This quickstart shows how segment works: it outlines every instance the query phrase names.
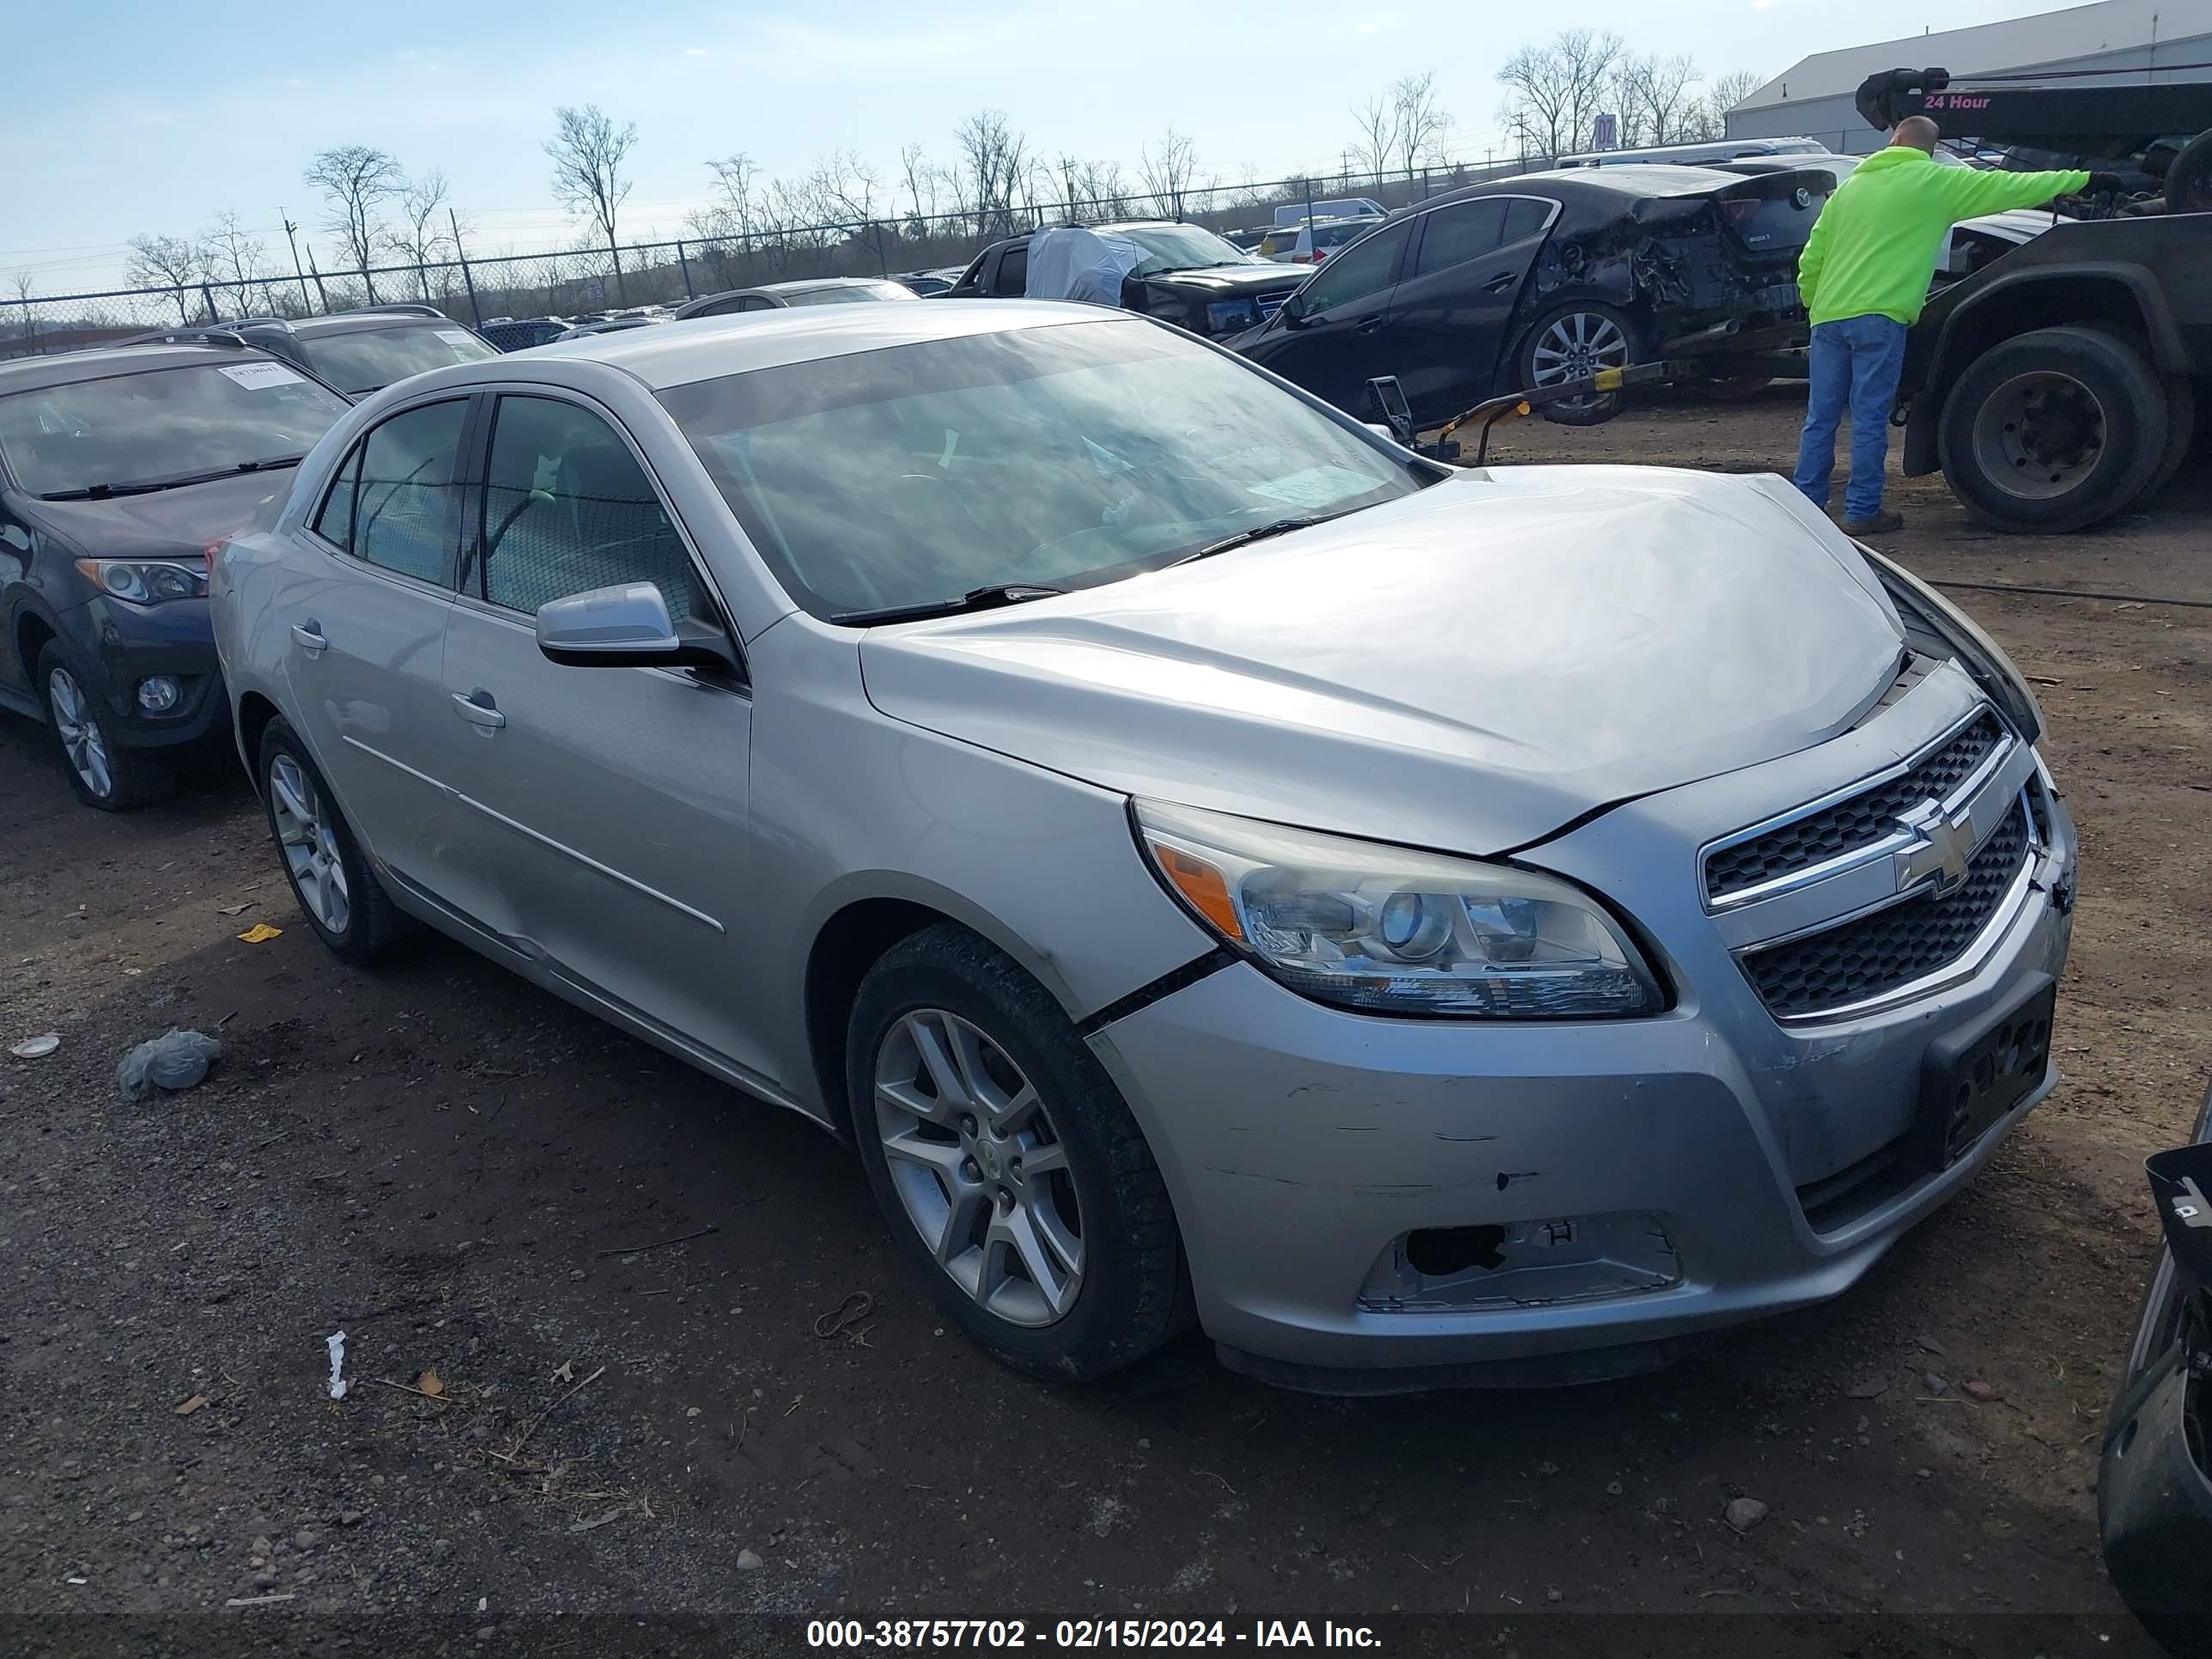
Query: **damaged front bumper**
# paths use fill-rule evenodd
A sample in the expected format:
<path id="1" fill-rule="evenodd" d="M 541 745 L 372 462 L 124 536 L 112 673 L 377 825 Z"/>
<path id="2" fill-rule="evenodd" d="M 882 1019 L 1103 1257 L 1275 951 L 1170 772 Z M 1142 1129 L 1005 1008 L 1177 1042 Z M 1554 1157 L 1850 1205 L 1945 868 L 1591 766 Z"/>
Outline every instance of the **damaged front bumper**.
<path id="1" fill-rule="evenodd" d="M 1385 1393 L 1467 1384 L 1520 1386 L 1596 1380 L 1663 1365 L 1702 1332 L 1830 1298 L 1850 1287 L 1903 1233 L 1971 1181 L 2006 1133 L 2056 1085 L 2054 1065 L 1946 1168 L 1914 1157 L 1923 1055 L 2060 976 L 2069 939 L 2074 830 L 2054 799 L 2047 866 L 1968 968 L 1913 1000 L 1808 1028 L 1776 1020 L 1723 949 L 1680 942 L 1700 931 L 1684 918 L 1656 929 L 1680 994 L 1670 1012 L 1652 1018 L 1564 1025 L 1391 1019 L 1320 1006 L 1238 963 L 1120 1019 L 1091 1039 L 1144 1127 L 1175 1199 L 1201 1322 L 1230 1364 L 1274 1382 L 1334 1393 Z M 1598 886 L 1609 863 L 1652 840 L 1650 823 L 1600 821 L 1547 849 L 1547 864 Z"/>

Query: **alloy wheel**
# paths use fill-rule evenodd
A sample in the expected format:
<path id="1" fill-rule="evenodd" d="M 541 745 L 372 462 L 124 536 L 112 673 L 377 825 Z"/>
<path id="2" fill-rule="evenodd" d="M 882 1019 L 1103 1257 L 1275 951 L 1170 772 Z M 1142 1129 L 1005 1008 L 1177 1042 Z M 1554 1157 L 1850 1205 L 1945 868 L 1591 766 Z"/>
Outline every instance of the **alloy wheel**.
<path id="1" fill-rule="evenodd" d="M 343 936 L 350 921 L 351 908 L 343 864 L 331 818 L 307 772 L 291 756 L 280 754 L 271 762 L 269 775 L 271 808 L 280 846 L 300 902 L 329 933 Z"/>
<path id="2" fill-rule="evenodd" d="M 1585 377 L 1604 369 L 1627 367 L 1630 346 L 1621 329 L 1610 318 L 1595 313 L 1570 313 L 1553 320 L 1539 334 L 1533 349 L 1533 380 L 1539 387 Z"/>
<path id="3" fill-rule="evenodd" d="M 90 794 L 105 800 L 113 789 L 113 776 L 105 738 L 90 701 L 66 668 L 54 667 L 48 676 L 49 709 L 69 763 Z"/>
<path id="4" fill-rule="evenodd" d="M 2106 412 L 2089 387 L 2069 374 L 2040 371 L 2019 375 L 2000 386 L 1975 414 L 1972 440 L 1983 471 L 2000 489 L 2033 500 L 2062 496 L 2078 487 L 2103 455 Z"/>
<path id="5" fill-rule="evenodd" d="M 945 1010 L 921 1009 L 906 1014 L 884 1035 L 875 1060 L 875 1121 L 893 1188 L 933 1258 L 982 1309 L 1013 1324 L 1033 1328 L 1051 1325 L 1071 1311 L 1082 1288 L 1085 1255 L 1081 1217 L 1068 1160 L 1042 1097 L 1002 1047 L 978 1026 Z"/>

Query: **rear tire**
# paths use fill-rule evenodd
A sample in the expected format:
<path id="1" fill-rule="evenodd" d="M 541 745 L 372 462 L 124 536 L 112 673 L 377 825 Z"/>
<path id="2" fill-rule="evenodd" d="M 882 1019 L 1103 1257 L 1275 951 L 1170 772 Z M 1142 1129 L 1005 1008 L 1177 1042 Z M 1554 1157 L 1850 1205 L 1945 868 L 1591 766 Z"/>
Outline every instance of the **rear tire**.
<path id="1" fill-rule="evenodd" d="M 2160 465 L 2139 500 L 2148 503 L 2177 476 L 2189 457 L 2197 430 L 2197 398 L 2196 385 L 2188 376 L 2176 375 L 2165 378 L 2169 419 L 2167 444 Z"/>
<path id="2" fill-rule="evenodd" d="M 100 694 L 100 678 L 80 668 L 57 642 L 50 641 L 38 655 L 34 680 L 44 704 L 47 730 L 66 779 L 81 802 L 102 811 L 124 812 L 166 799 L 175 788 L 174 769 L 145 752 L 118 743 L 114 722 Z"/>
<path id="3" fill-rule="evenodd" d="M 1049 994 L 1015 962 L 971 931 L 948 921 L 896 945 L 864 977 L 848 1028 L 846 1065 L 852 1132 L 897 1253 L 922 1276 L 945 1314 L 977 1343 L 1014 1368 L 1054 1380 L 1083 1382 L 1133 1363 L 1172 1337 L 1188 1316 L 1180 1237 L 1161 1172 L 1119 1091 Z M 1018 1235 L 1037 1244 L 1038 1270 L 1010 1240 Z"/>
<path id="4" fill-rule="evenodd" d="M 413 922 L 392 904 L 371 870 L 325 780 L 295 731 L 281 717 L 270 720 L 262 736 L 256 774 L 257 787 L 295 902 L 308 924 L 333 953 L 349 963 L 366 963 L 392 941 L 415 930 Z"/>
<path id="5" fill-rule="evenodd" d="M 2094 327 L 2071 326 L 2033 331 L 2001 342 L 1969 363 L 1944 403 L 1938 429 L 1940 462 L 1947 480 L 1968 514 L 1991 528 L 2008 532 L 2058 533 L 2084 527 L 2122 512 L 2141 495 L 2166 459 L 2170 425 L 2165 388 L 2141 353 L 2118 335 Z"/>
<path id="6" fill-rule="evenodd" d="M 1514 357 L 1520 390 L 1540 390 L 1556 380 L 1575 379 L 1604 368 L 1625 368 L 1645 360 L 1646 346 L 1641 325 L 1620 308 L 1595 301 L 1557 305 L 1539 316 L 1522 338 Z M 1545 420 L 1577 428 L 1600 425 L 1615 416 L 1625 405 L 1624 394 L 1614 392 L 1547 405 L 1541 411 Z"/>

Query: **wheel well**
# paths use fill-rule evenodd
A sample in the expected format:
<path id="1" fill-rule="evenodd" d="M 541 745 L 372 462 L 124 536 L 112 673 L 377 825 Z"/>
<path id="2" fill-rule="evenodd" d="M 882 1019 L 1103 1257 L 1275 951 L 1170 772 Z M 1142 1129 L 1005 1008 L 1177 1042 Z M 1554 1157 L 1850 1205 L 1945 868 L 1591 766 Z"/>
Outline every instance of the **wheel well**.
<path id="1" fill-rule="evenodd" d="M 1966 311 L 1954 323 L 1943 343 L 1943 371 L 1936 380 L 1948 387 L 1974 358 L 1990 347 L 2016 335 L 2044 328 L 2097 323 L 2116 325 L 2146 344 L 2149 325 L 2138 296 L 2124 283 L 2114 278 L 2071 276 L 2065 280 L 2020 283 Z"/>
<path id="2" fill-rule="evenodd" d="M 247 768 L 258 793 L 260 784 L 257 757 L 264 732 L 278 714 L 277 708 L 267 698 L 256 692 L 246 692 L 240 697 L 236 718 L 241 750 L 247 758 Z"/>
<path id="3" fill-rule="evenodd" d="M 805 973 L 805 1005 L 809 1049 L 826 1111 L 841 1139 L 849 1134 L 845 1058 L 845 1033 L 861 981 L 873 964 L 901 940 L 951 917 L 914 902 L 884 898 L 859 901 L 834 915 L 816 938 Z"/>
<path id="4" fill-rule="evenodd" d="M 45 694 L 36 690 L 36 664 L 40 653 L 56 636 L 55 631 L 35 612 L 26 611 L 17 620 L 15 641 L 19 663 L 27 683 L 41 698 Z"/>

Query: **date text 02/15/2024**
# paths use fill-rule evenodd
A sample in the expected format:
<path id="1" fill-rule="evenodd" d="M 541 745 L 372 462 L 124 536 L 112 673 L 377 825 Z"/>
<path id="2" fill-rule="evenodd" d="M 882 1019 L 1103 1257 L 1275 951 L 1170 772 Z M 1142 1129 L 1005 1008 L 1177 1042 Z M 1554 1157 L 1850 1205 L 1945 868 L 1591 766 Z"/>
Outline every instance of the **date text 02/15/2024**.
<path id="1" fill-rule="evenodd" d="M 860 1650 L 957 1649 L 1001 1651 L 1024 1649 L 1055 1650 L 1224 1648 L 1234 1644 L 1260 1649 L 1322 1648 L 1376 1650 L 1381 1644 L 1370 1626 L 1292 1620 L 1255 1620 L 1248 1628 L 1234 1628 L 1221 1620 L 1060 1619 L 1048 1626 L 1020 1620 L 810 1620 L 805 1634 L 809 1648 Z"/>

